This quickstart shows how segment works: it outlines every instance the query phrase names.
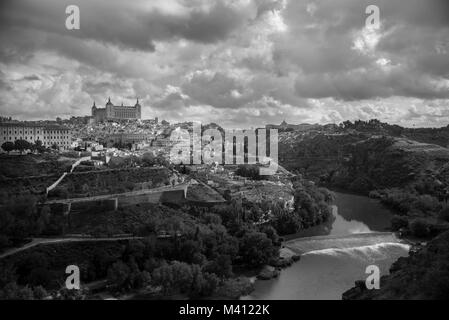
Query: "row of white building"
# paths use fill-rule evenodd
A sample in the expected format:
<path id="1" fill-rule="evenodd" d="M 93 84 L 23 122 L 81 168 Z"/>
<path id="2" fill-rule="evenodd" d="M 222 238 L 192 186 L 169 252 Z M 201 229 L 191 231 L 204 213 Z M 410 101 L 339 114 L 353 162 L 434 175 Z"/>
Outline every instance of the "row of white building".
<path id="1" fill-rule="evenodd" d="M 17 140 L 24 140 L 30 143 L 34 143 L 39 140 L 44 147 L 51 147 L 56 145 L 60 149 L 65 150 L 71 148 L 72 137 L 70 129 L 64 126 L 53 124 L 48 124 L 36 122 L 0 122 L 0 145 L 8 141 L 13 143 Z"/>

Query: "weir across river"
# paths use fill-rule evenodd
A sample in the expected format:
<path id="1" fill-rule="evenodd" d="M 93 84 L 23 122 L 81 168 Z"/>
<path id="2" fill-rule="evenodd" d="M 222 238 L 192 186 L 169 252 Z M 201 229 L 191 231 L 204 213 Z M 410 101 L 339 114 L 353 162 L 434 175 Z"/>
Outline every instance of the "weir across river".
<path id="1" fill-rule="evenodd" d="M 346 249 L 371 246 L 388 243 L 395 243 L 400 244 L 401 242 L 395 235 L 394 233 L 388 232 L 375 232 L 371 233 L 363 233 L 340 236 L 318 236 L 294 239 L 286 242 L 282 245 L 297 254 L 305 254 L 310 252 L 331 249 Z"/>

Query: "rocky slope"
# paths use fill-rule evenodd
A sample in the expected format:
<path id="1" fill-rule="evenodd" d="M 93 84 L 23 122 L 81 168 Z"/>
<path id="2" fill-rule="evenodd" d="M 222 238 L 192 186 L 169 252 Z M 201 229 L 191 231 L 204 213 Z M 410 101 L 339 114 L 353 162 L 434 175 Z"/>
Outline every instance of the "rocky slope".
<path id="1" fill-rule="evenodd" d="M 410 257 L 401 258 L 392 265 L 389 275 L 382 277 L 379 290 L 367 290 L 363 281 L 357 282 L 355 287 L 349 290 L 343 294 L 343 299 L 349 300 L 350 299 L 364 300 L 371 299 L 411 299 L 415 300 L 432 299 L 449 299 L 449 232 L 445 232 L 432 240 L 424 247 L 415 252 L 411 252 Z"/>

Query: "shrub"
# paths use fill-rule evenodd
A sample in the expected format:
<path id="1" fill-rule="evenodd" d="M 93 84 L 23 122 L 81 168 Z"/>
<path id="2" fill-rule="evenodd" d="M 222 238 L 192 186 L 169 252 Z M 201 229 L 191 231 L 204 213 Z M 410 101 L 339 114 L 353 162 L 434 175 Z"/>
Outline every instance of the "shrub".
<path id="1" fill-rule="evenodd" d="M 47 291 L 41 286 L 36 286 L 38 287 L 34 287 L 33 290 L 34 298 L 40 300 L 41 300 L 47 297 L 48 295 Z"/>
<path id="2" fill-rule="evenodd" d="M 236 171 L 235 173 L 240 176 L 249 178 L 253 180 L 260 180 L 261 178 L 260 174 L 259 173 L 259 167 L 254 165 L 240 165 Z"/>
<path id="3" fill-rule="evenodd" d="M 408 226 L 408 220 L 407 218 L 403 216 L 396 215 L 392 217 L 391 222 L 391 227 L 393 231 L 396 231 L 402 228 L 407 228 Z"/>
<path id="4" fill-rule="evenodd" d="M 426 220 L 419 218 L 415 218 L 417 219 L 412 220 L 410 224 L 410 229 L 413 235 L 417 236 L 418 237 L 425 237 L 429 235 L 430 229 L 429 231 L 429 226 Z"/>
<path id="5" fill-rule="evenodd" d="M 301 230 L 302 225 L 301 221 L 297 215 L 295 214 L 285 213 L 283 213 L 279 215 L 274 219 L 273 224 L 278 234 L 283 235 L 293 234 L 296 233 Z"/>
<path id="6" fill-rule="evenodd" d="M 440 205 L 437 198 L 433 197 L 429 195 L 420 195 L 414 202 L 414 207 L 426 213 L 429 212 L 437 212 L 440 207 Z"/>
<path id="7" fill-rule="evenodd" d="M 440 211 L 438 216 L 439 218 L 439 219 L 449 222 L 449 206 L 444 207 L 441 211 Z"/>
<path id="8" fill-rule="evenodd" d="M 9 246 L 10 246 L 10 242 L 7 236 L 3 235 L 0 235 L 0 251 L 4 250 L 5 249 Z"/>
<path id="9" fill-rule="evenodd" d="M 372 188 L 372 184 L 369 180 L 369 179 L 362 177 L 357 177 L 356 179 L 351 182 L 348 188 L 349 188 L 349 190 L 366 193 L 367 192 Z"/>
<path id="10" fill-rule="evenodd" d="M 374 190 L 369 192 L 369 197 L 375 199 L 379 199 L 383 196 L 381 194 L 378 190 Z"/>
<path id="11" fill-rule="evenodd" d="M 10 151 L 14 150 L 14 146 L 15 147 L 13 142 L 8 141 L 4 143 L 3 143 L 1 147 L 3 150 L 9 153 Z"/>
<path id="12" fill-rule="evenodd" d="M 266 264 L 270 261 L 272 257 L 276 256 L 278 252 L 277 248 L 273 245 L 272 241 L 269 239 L 265 233 L 255 232 L 247 232 L 242 238 L 239 244 L 239 253 L 243 260 L 247 265 L 255 267 L 260 266 Z"/>

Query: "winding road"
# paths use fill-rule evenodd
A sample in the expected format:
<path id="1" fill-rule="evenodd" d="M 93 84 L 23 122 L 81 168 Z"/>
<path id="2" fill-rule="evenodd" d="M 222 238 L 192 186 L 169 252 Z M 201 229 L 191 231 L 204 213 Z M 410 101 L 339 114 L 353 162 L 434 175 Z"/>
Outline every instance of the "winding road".
<path id="1" fill-rule="evenodd" d="M 67 237 L 69 238 L 35 238 L 30 242 L 21 247 L 11 249 L 5 252 L 0 255 L 0 259 L 4 258 L 17 253 L 31 248 L 40 245 L 48 245 L 57 243 L 78 242 L 96 242 L 128 240 L 136 240 L 143 239 L 143 237 L 121 237 L 111 238 L 113 237 L 105 238 L 98 238 L 88 237 L 84 238 L 72 237 L 73 238 Z"/>

